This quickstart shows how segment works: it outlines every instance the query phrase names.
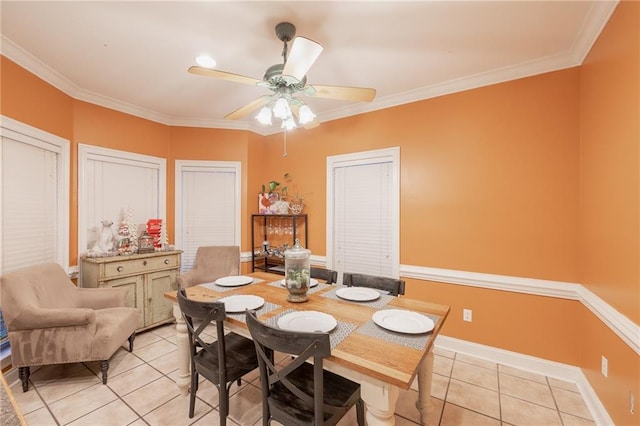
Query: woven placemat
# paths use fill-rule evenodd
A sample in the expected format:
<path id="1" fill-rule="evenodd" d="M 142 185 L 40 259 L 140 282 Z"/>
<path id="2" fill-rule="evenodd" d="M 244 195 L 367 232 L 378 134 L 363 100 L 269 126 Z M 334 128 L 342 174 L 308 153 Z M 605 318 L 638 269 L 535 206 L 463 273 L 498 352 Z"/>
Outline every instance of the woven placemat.
<path id="1" fill-rule="evenodd" d="M 335 329 L 330 332 L 330 344 L 332 350 L 354 331 L 357 329 L 357 325 L 350 323 L 341 321 L 337 321 L 337 325 Z M 277 323 L 280 317 L 293 312 L 298 312 L 295 310 L 289 309 L 266 320 L 266 324 L 267 324 L 273 327 L 278 327 Z"/>
<path id="2" fill-rule="evenodd" d="M 263 306 L 255 310 L 258 317 L 262 315 L 277 309 L 281 308 L 281 305 L 276 304 L 269 302 L 265 302 Z M 246 313 L 242 312 L 243 313 L 227 313 L 227 317 L 235 319 L 244 323 L 246 323 Z"/>
<path id="3" fill-rule="evenodd" d="M 409 334 L 396 332 L 388 330 L 377 325 L 373 320 L 369 320 L 355 331 L 355 332 L 365 335 L 387 341 L 396 344 L 419 350 L 423 350 L 431 336 L 432 332 L 421 334 Z M 439 317 L 426 314 L 421 314 L 431 318 L 434 322 L 434 328 L 439 319 Z"/>
<path id="4" fill-rule="evenodd" d="M 220 286 L 212 282 L 200 284 L 199 285 L 208 289 L 215 290 L 213 291 L 220 292 L 226 292 L 250 285 L 256 284 L 264 281 L 264 280 L 256 278 L 254 278 L 252 282 L 246 285 L 240 286 Z"/>
<path id="5" fill-rule="evenodd" d="M 318 291 L 322 290 L 328 287 L 332 287 L 332 285 L 327 284 L 319 282 L 317 286 L 313 287 L 308 290 L 307 294 L 313 294 Z M 277 280 L 268 284 L 270 286 L 272 286 L 278 288 L 286 289 L 287 288 L 281 285 L 281 280 Z"/>
<path id="6" fill-rule="evenodd" d="M 385 295 L 381 295 L 379 298 L 372 301 L 361 302 L 357 301 L 353 301 L 341 298 L 336 295 L 336 291 L 342 288 L 346 288 L 348 287 L 341 285 L 335 286 L 336 288 L 326 292 L 321 295 L 322 297 L 326 297 L 334 300 L 338 300 L 353 303 L 360 305 L 371 307 L 379 309 L 383 307 L 395 298 L 395 296 Z"/>

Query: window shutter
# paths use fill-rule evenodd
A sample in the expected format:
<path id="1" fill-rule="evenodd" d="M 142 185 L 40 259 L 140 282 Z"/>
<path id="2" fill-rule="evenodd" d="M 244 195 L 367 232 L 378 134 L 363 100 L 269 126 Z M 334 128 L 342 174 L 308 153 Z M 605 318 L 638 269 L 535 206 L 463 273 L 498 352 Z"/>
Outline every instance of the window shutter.
<path id="1" fill-rule="evenodd" d="M 165 219 L 166 171 L 166 159 L 88 145 L 80 144 L 78 150 L 79 163 L 78 182 L 78 249 L 80 255 L 92 248 L 99 237 L 103 220 L 113 221 L 113 229 L 117 230 L 118 224 L 127 217 L 129 209 L 133 215 L 131 219 L 136 223 L 139 236 L 146 228 L 146 222 L 150 219 Z"/>
<path id="2" fill-rule="evenodd" d="M 372 275 L 393 276 L 393 271 L 391 205 L 391 163 L 387 162 L 338 167 L 334 169 L 334 251 L 334 268 L 341 272 L 367 273 Z"/>
<path id="3" fill-rule="evenodd" d="M 66 269 L 68 265 L 68 165 L 68 141 L 3 116 L 0 150 L 1 227 L 0 238 L 0 273 L 6 272 L 39 263 L 48 262 L 56 262 Z"/>
<path id="4" fill-rule="evenodd" d="M 181 186 L 176 195 L 176 209 L 181 210 L 176 215 L 176 221 L 181 223 L 175 227 L 180 235 L 178 239 L 182 252 L 182 271 L 187 271 L 193 268 L 197 249 L 201 246 L 218 245 L 239 245 L 239 191 L 238 182 L 239 172 L 236 168 L 222 165 L 207 167 L 204 161 L 202 166 L 192 166 L 177 162 L 176 171 L 179 177 L 176 187 Z"/>

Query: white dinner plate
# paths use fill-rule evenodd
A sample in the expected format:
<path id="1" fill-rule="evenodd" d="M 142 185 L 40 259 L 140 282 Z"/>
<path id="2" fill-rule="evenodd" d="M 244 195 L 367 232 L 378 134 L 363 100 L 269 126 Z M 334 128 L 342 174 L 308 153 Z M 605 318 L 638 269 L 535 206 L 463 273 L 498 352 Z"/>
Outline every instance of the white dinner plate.
<path id="1" fill-rule="evenodd" d="M 310 278 L 310 283 L 309 288 L 314 287 L 318 285 L 318 280 L 313 278 Z M 281 281 L 280 279 L 280 285 L 284 287 L 286 287 L 286 279 L 282 279 Z"/>
<path id="2" fill-rule="evenodd" d="M 277 324 L 279 328 L 292 331 L 311 332 L 328 332 L 332 330 L 337 326 L 337 322 L 333 316 L 325 313 L 314 311 L 297 311 L 282 316 L 278 319 Z"/>
<path id="3" fill-rule="evenodd" d="M 265 302 L 263 298 L 258 296 L 252 295 L 233 295 L 216 300 L 224 303 L 226 312 L 230 313 L 245 312 L 246 309 L 251 309 L 249 310 L 257 309 L 264 305 Z"/>
<path id="4" fill-rule="evenodd" d="M 216 285 L 228 287 L 239 286 L 250 284 L 253 280 L 253 278 L 246 276 L 226 276 L 228 277 L 223 277 L 216 280 L 215 283 Z"/>
<path id="5" fill-rule="evenodd" d="M 360 302 L 376 300 L 380 297 L 380 293 L 374 289 L 363 287 L 344 287 L 336 290 L 336 295 L 341 298 L 352 301 L 358 301 Z"/>
<path id="6" fill-rule="evenodd" d="M 404 333 L 413 334 L 417 334 L 426 333 L 430 331 L 434 328 L 434 324 L 433 320 L 426 316 L 415 312 L 405 310 L 393 309 L 388 309 L 375 312 L 372 317 L 374 323 L 388 330 Z"/>

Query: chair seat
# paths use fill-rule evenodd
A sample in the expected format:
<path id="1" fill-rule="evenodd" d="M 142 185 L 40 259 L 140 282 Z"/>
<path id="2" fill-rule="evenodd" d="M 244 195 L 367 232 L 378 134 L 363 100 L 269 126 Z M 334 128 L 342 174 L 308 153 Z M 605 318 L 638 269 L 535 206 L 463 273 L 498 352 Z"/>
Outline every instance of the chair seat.
<path id="1" fill-rule="evenodd" d="M 271 394 L 268 399 L 271 411 L 283 413 L 289 416 L 292 424 L 313 424 L 314 418 L 313 407 L 306 405 L 283 385 L 281 381 L 273 385 Z M 360 385 L 352 381 L 323 369 L 324 396 L 323 394 L 324 404 L 335 407 L 345 408 L 353 406 L 360 397 Z M 313 367 L 310 363 L 304 363 L 286 377 L 300 389 L 310 395 L 314 394 Z M 324 417 L 325 422 L 331 417 L 331 413 L 325 412 Z"/>
<path id="2" fill-rule="evenodd" d="M 234 381 L 256 368 L 257 360 L 253 341 L 235 333 L 229 333 L 225 335 L 225 344 L 227 352 L 226 366 L 227 382 Z M 202 350 L 197 353 L 194 359 L 197 371 L 215 384 L 219 384 L 219 371 L 218 358 L 207 351 Z M 217 342 L 213 342 L 211 347 L 217 353 Z"/>

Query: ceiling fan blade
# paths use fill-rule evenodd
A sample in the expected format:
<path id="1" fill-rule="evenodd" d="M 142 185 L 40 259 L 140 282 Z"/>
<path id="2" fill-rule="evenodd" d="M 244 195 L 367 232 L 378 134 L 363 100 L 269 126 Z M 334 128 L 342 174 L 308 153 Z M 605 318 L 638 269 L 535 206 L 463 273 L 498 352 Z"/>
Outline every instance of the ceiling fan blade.
<path id="1" fill-rule="evenodd" d="M 376 97 L 376 89 L 370 88 L 339 86 L 319 85 L 308 86 L 314 89 L 304 93 L 309 96 L 321 98 L 338 99 L 342 100 L 357 101 L 370 102 Z"/>
<path id="2" fill-rule="evenodd" d="M 283 69 L 282 74 L 284 76 L 289 76 L 293 77 L 299 81 L 303 79 L 313 64 L 319 56 L 323 49 L 321 45 L 309 39 L 302 37 L 296 37 L 293 42 L 291 50 Z"/>
<path id="3" fill-rule="evenodd" d="M 264 95 L 245 105 L 225 116 L 225 119 L 234 120 L 240 119 L 255 110 L 263 106 L 268 103 L 272 96 L 270 95 Z"/>
<path id="4" fill-rule="evenodd" d="M 193 74 L 217 78 L 234 82 L 246 84 L 255 85 L 262 82 L 262 80 L 257 79 L 250 77 L 212 69 L 196 66 L 191 66 L 188 70 L 188 72 Z"/>

